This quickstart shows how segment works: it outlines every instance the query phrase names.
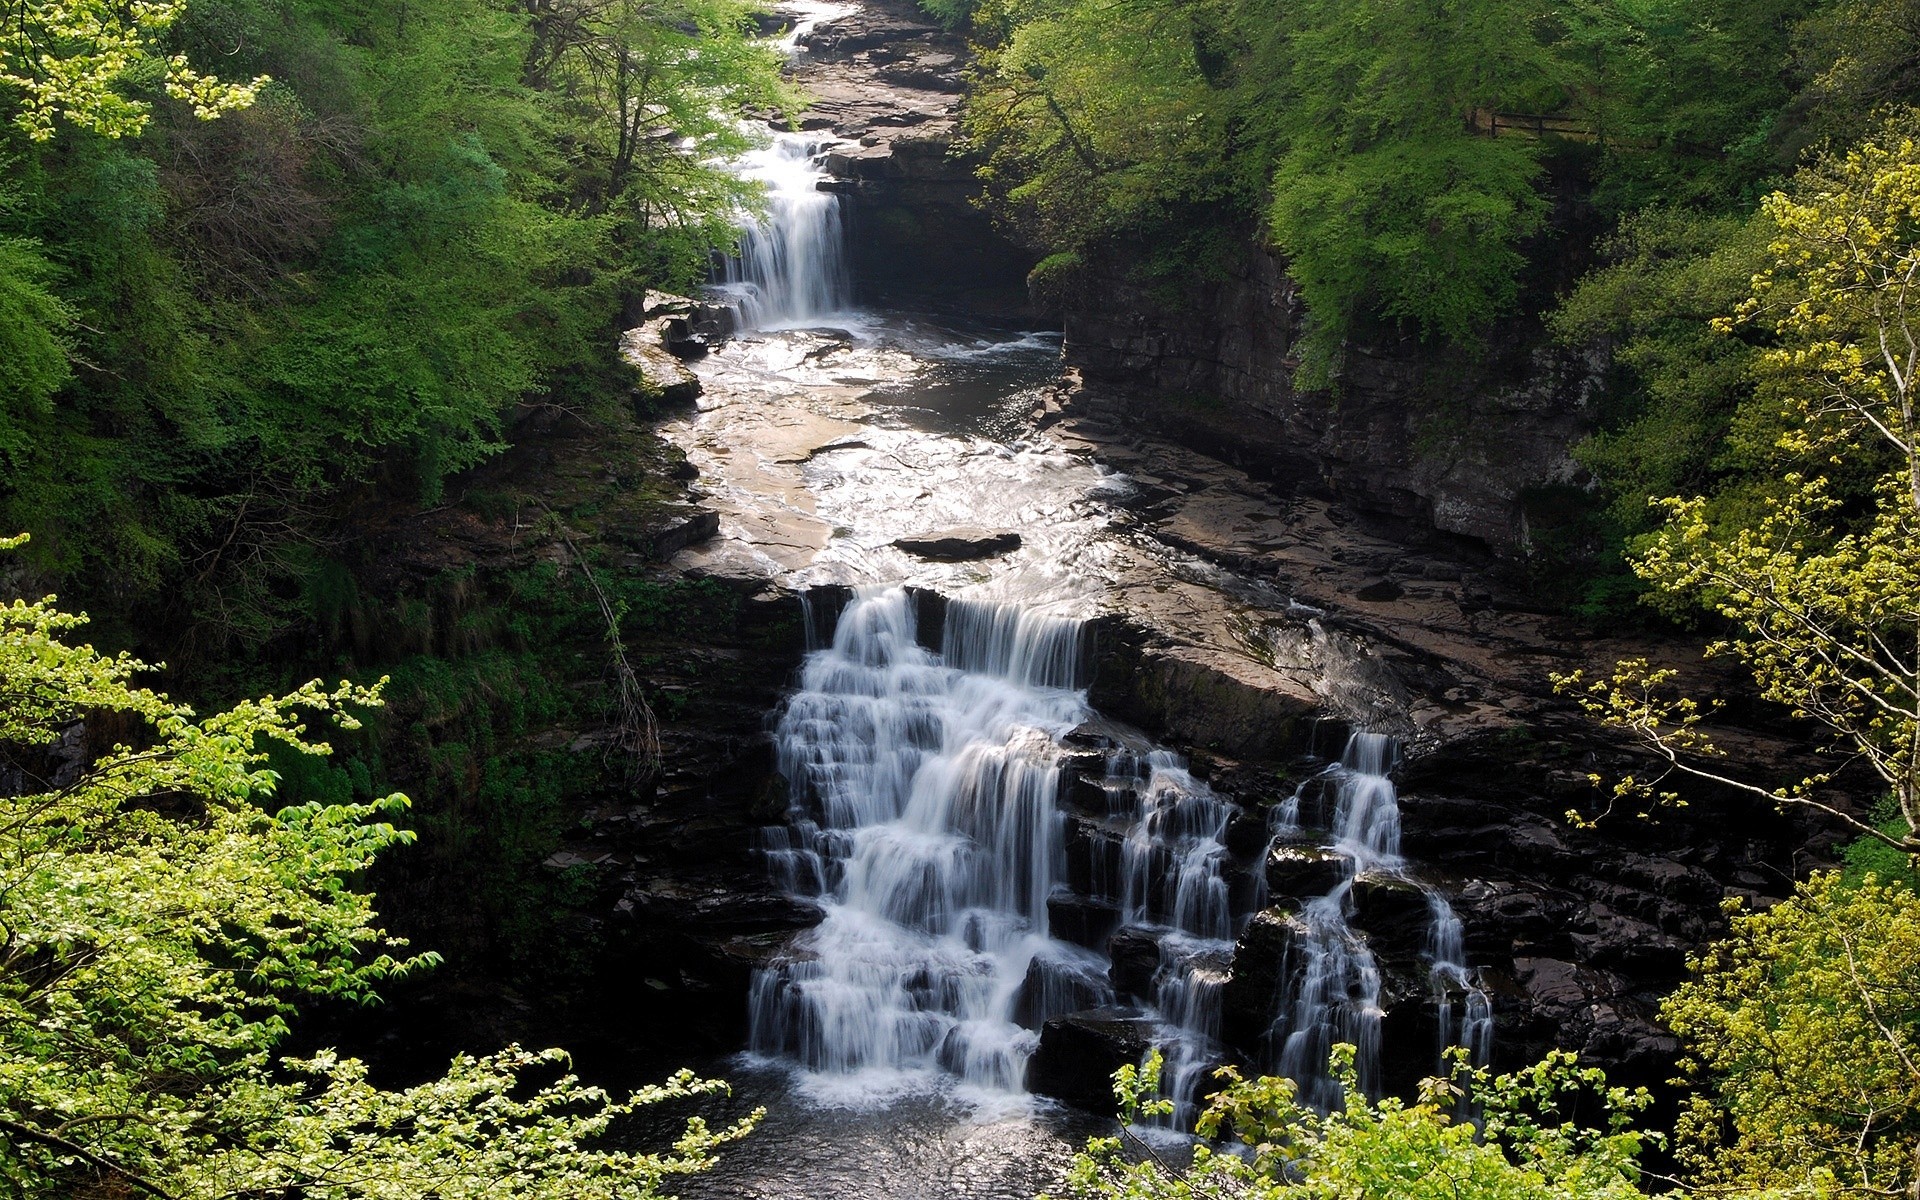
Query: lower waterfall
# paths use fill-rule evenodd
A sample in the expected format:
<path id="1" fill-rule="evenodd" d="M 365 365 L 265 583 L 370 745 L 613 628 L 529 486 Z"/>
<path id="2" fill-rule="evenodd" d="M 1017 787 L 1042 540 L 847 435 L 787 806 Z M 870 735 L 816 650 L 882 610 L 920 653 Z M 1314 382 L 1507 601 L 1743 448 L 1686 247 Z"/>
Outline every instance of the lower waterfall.
<path id="1" fill-rule="evenodd" d="M 857 592 L 840 615 L 831 645 L 808 656 L 799 688 L 774 730 L 780 768 L 793 797 L 788 829 L 770 835 L 770 859 L 786 880 L 816 882 L 826 918 L 753 982 L 750 1049 L 795 1060 L 829 1088 L 838 1079 L 862 1097 L 884 1095 L 943 1071 L 990 1091 L 1018 1091 L 1043 1018 L 1101 1001 L 1105 962 L 1049 937 L 1047 902 L 1062 875 L 1059 739 L 1091 715 L 1082 692 L 1071 690 L 1078 662 L 1079 624 L 1002 606 L 949 604 L 940 654 L 918 642 L 914 599 L 895 587 Z"/>
<path id="2" fill-rule="evenodd" d="M 798 1065 L 812 1094 L 841 1101 L 872 1101 L 949 1078 L 979 1093 L 1019 1093 L 1046 1019 L 1128 1000 L 1166 1059 L 1162 1087 L 1177 1105 L 1172 1124 L 1188 1128 L 1208 1072 L 1236 1056 L 1222 1042 L 1223 991 L 1232 977 L 1237 940 L 1255 912 L 1268 907 L 1266 860 L 1278 847 L 1307 846 L 1335 864 L 1324 894 L 1288 898 L 1286 953 L 1259 1068 L 1295 1078 L 1309 1102 L 1328 1108 L 1341 1100 L 1326 1063 L 1335 1042 L 1356 1044 L 1362 1086 L 1373 1090 L 1380 1074 L 1383 973 L 1356 914 L 1357 892 L 1416 904 L 1428 934 L 1416 952 L 1438 1029 L 1432 1064 L 1453 1044 L 1484 1062 L 1491 1031 L 1490 1005 L 1465 962 L 1460 924 L 1441 892 L 1410 874 L 1402 857 L 1392 738 L 1356 731 L 1341 757 L 1267 814 L 1264 851 L 1229 832 L 1247 812 L 1193 774 L 1179 754 L 1138 744 L 1090 750 L 1082 623 L 1009 606 L 959 600 L 944 603 L 939 652 L 921 641 L 918 598 L 901 587 L 855 590 L 839 614 L 829 643 L 813 647 L 774 731 L 779 770 L 790 788 L 787 823 L 763 832 L 763 857 L 782 886 L 818 901 L 824 918 L 753 978 L 750 1050 Z M 1071 897 L 1082 917 L 1057 937 L 1051 907 Z M 1080 762 L 1075 789 L 1063 768 Z"/>
<path id="3" fill-rule="evenodd" d="M 1271 1068 L 1299 1082 L 1306 1100 L 1325 1109 L 1341 1103 L 1340 1089 L 1327 1070 L 1331 1048 L 1342 1041 L 1357 1047 L 1356 1068 L 1361 1089 L 1376 1093 L 1380 1068 L 1383 974 L 1370 945 L 1353 926 L 1356 886 L 1420 893 L 1429 924 L 1424 955 L 1439 1035 L 1434 1070 L 1448 1046 L 1464 1046 L 1476 1066 L 1486 1062 L 1492 1034 L 1491 1005 L 1465 963 L 1462 927 L 1443 894 L 1409 874 L 1401 854 L 1401 824 L 1397 790 L 1390 776 L 1399 748 L 1387 735 L 1357 731 L 1351 735 L 1341 759 L 1319 778 L 1318 837 L 1301 826 L 1300 794 L 1273 814 L 1274 845 L 1308 842 L 1328 846 L 1338 865 L 1339 880 L 1323 895 L 1306 899 L 1295 918 L 1294 957 L 1267 1041 Z"/>

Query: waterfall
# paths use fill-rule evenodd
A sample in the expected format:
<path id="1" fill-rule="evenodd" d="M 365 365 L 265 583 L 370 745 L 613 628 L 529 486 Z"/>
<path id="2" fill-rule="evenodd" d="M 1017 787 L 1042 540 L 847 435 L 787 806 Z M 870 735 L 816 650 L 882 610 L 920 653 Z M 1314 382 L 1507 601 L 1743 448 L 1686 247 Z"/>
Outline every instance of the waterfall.
<path id="1" fill-rule="evenodd" d="M 829 1092 L 837 1081 L 858 1097 L 882 1096 L 944 1072 L 989 1091 L 1018 1091 L 1041 1020 L 1105 1001 L 1104 960 L 1049 937 L 1047 901 L 1063 875 L 1059 739 L 1089 716 L 1083 692 L 1071 690 L 1077 668 L 1078 624 L 999 606 L 952 602 L 939 654 L 919 644 L 913 598 L 895 588 L 860 590 L 841 613 L 830 644 L 808 655 L 799 686 L 774 729 L 780 770 L 793 802 L 786 827 L 766 834 L 768 863 L 794 889 L 816 881 L 825 919 L 754 979 L 751 996 L 751 1049 L 795 1061 Z"/>
<path id="2" fill-rule="evenodd" d="M 761 329 L 808 324 L 852 307 L 852 290 L 840 196 L 820 187 L 829 178 L 822 165 L 823 145 L 816 137 L 778 132 L 767 146 L 737 159 L 734 170 L 742 178 L 761 185 L 766 203 L 763 215 L 743 219 L 739 256 L 724 261 L 715 290 L 732 312 L 737 329 Z"/>
<path id="3" fill-rule="evenodd" d="M 1357 1074 L 1363 1091 L 1375 1092 L 1380 1069 L 1383 973 L 1365 938 L 1352 927 L 1357 883 L 1416 889 L 1423 895 L 1428 921 L 1425 955 L 1438 1029 L 1435 1068 L 1440 1069 L 1446 1048 L 1463 1045 L 1476 1065 L 1486 1063 L 1492 1043 L 1492 1003 L 1466 964 L 1461 924 L 1443 894 L 1408 874 L 1402 857 L 1398 792 L 1389 775 L 1397 759 L 1397 745 L 1386 735 L 1355 731 L 1338 762 L 1322 779 L 1333 800 L 1327 826 L 1344 875 L 1326 894 L 1306 901 L 1297 916 L 1293 960 L 1286 964 L 1287 987 L 1267 1037 L 1271 1066 L 1298 1082 L 1307 1101 L 1325 1109 L 1341 1103 L 1341 1092 L 1326 1070 L 1331 1046 L 1342 1041 L 1357 1046 Z M 1275 844 L 1301 838 L 1299 792 L 1274 815 Z"/>
<path id="4" fill-rule="evenodd" d="M 790 789 L 786 822 L 761 832 L 761 856 L 782 888 L 818 902 L 824 918 L 754 976 L 750 998 L 751 1051 L 797 1064 L 813 1094 L 841 1100 L 876 1100 L 950 1076 L 981 1092 L 1017 1093 L 1046 1019 L 1131 998 L 1165 1058 L 1162 1089 L 1177 1105 L 1170 1124 L 1189 1129 L 1205 1074 L 1231 1056 L 1221 1042 L 1224 991 L 1232 978 L 1236 939 L 1267 899 L 1262 875 L 1228 846 L 1243 809 L 1195 776 L 1177 753 L 1156 748 L 1069 749 L 1065 739 L 1089 721 L 1083 625 L 1009 605 L 948 601 L 938 652 L 921 640 L 916 599 L 900 587 L 856 590 L 826 633 L 820 612 L 802 601 L 809 649 L 798 686 L 774 726 L 778 770 Z M 1428 931 L 1420 954 L 1440 1028 L 1434 1057 L 1456 1044 L 1484 1063 L 1491 1033 L 1491 1006 L 1465 961 L 1461 924 L 1442 895 L 1410 874 L 1403 859 L 1393 739 L 1362 731 L 1351 736 L 1341 759 L 1269 815 L 1273 844 L 1303 842 L 1306 804 L 1338 864 L 1331 887 L 1287 918 L 1292 931 L 1263 1066 L 1297 1079 L 1308 1102 L 1329 1108 L 1342 1098 L 1325 1067 L 1334 1042 L 1358 1045 L 1361 1086 L 1375 1088 L 1382 1054 L 1382 967 L 1355 921 L 1357 889 L 1411 903 Z M 1083 917 L 1077 946 L 1053 936 L 1050 907 L 1072 892 L 1107 915 L 1107 933 L 1089 934 Z M 1063 763 L 1070 753 L 1096 764 L 1074 793 L 1071 845 Z"/>

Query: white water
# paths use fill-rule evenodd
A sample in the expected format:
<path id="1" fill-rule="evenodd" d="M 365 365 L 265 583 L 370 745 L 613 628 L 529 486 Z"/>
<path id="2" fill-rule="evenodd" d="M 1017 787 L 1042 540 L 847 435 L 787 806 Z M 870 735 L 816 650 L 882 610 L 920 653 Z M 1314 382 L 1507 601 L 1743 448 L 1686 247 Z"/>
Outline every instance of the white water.
<path id="1" fill-rule="evenodd" d="M 1409 875 L 1401 853 L 1401 827 L 1397 789 L 1389 776 L 1398 753 L 1394 740 L 1383 735 L 1358 731 L 1352 735 L 1340 761 L 1323 779 L 1332 798 L 1332 848 L 1340 855 L 1346 874 L 1327 894 L 1307 901 L 1298 914 L 1302 935 L 1296 942 L 1297 960 L 1287 965 L 1288 984 L 1267 1037 L 1273 1067 L 1301 1084 L 1306 1100 L 1326 1109 L 1341 1102 L 1341 1089 L 1327 1074 L 1328 1055 L 1336 1042 L 1355 1045 L 1360 1087 L 1371 1093 L 1377 1091 L 1381 1055 L 1382 973 L 1364 937 L 1352 927 L 1355 880 L 1363 875 L 1419 888 L 1425 895 L 1430 925 L 1425 949 L 1439 1032 L 1434 1067 L 1439 1070 L 1447 1047 L 1464 1045 L 1476 1066 L 1488 1061 L 1492 1032 L 1491 1002 L 1465 962 L 1462 928 L 1450 905 L 1438 891 Z M 1299 840 L 1299 795 L 1275 813 L 1276 842 Z"/>
<path id="2" fill-rule="evenodd" d="M 952 603 L 941 654 L 918 644 L 914 601 L 902 588 L 862 590 L 847 603 L 829 646 L 808 656 L 800 686 L 775 728 L 780 770 L 791 788 L 790 841 L 768 856 L 784 879 L 822 881 L 825 919 L 752 984 L 752 1050 L 788 1058 L 807 1069 L 811 1093 L 838 1100 L 874 1101 L 918 1088 L 945 1071 L 982 1092 L 1019 1092 L 1040 1020 L 1103 1001 L 1104 961 L 1049 937 L 1046 903 L 1062 876 L 1059 738 L 1090 716 L 1083 693 L 1073 689 L 1080 627 L 1008 607 Z"/>
<path id="3" fill-rule="evenodd" d="M 1109 959 L 1050 936 L 1047 900 L 1065 889 L 1064 816 L 1060 808 L 1062 738 L 1092 715 L 1080 685 L 1081 623 L 1015 606 L 953 600 L 938 653 L 919 644 L 914 598 L 898 587 L 864 587 L 844 607 L 828 645 L 811 645 L 798 692 L 780 715 L 774 737 L 792 801 L 786 824 L 764 831 L 760 848 L 779 885 L 820 902 L 825 918 L 753 979 L 751 1050 L 797 1066 L 801 1091 L 832 1103 L 870 1106 L 955 1079 L 972 1099 L 1017 1095 L 1045 1018 L 1112 1002 Z M 1224 840 L 1238 806 L 1194 777 L 1177 754 L 1113 752 L 1104 779 L 1112 854 L 1095 863 L 1092 898 L 1113 905 L 1123 930 L 1151 941 L 1158 959 L 1141 1000 L 1167 1060 L 1163 1088 L 1180 1105 L 1171 1123 L 1186 1129 L 1203 1076 L 1229 1055 L 1218 1039 L 1236 934 L 1265 899 L 1263 874 L 1233 862 Z M 1422 887 L 1431 910 L 1427 957 L 1441 1045 L 1464 1044 L 1483 1062 L 1491 1033 L 1490 1007 L 1465 964 L 1460 926 L 1443 897 L 1405 874 L 1390 738 L 1358 733 L 1324 779 L 1332 810 L 1320 824 L 1349 869 L 1337 887 L 1305 904 L 1263 1065 L 1296 1077 L 1315 1104 L 1339 1101 L 1324 1067 L 1334 1041 L 1360 1045 L 1363 1087 L 1380 1074 L 1381 971 L 1352 917 L 1354 877 L 1370 873 Z M 817 560 L 883 568 L 899 557 L 887 545 L 909 525 L 990 521 L 1024 532 L 1022 570 L 1054 597 L 1099 591 L 1101 573 L 1078 526 L 1106 524 L 1106 511 L 1087 502 L 1096 470 L 1056 454 L 868 426 L 847 450 L 809 468 L 819 513 L 846 527 Z M 741 248 L 716 285 L 742 330 L 796 329 L 828 323 L 863 330 L 874 318 L 853 311 L 841 197 L 823 188 L 826 142 L 779 133 L 736 167 L 765 190 L 765 215 L 744 221 Z M 926 362 L 987 360 L 1052 349 L 1047 335 L 910 348 L 909 378 Z M 805 386 L 818 346 L 762 370 L 765 388 Z M 791 56 L 811 25 L 846 9 L 814 3 L 779 44 Z M 1279 836 L 1300 836 L 1298 797 L 1274 822 Z M 973 586 L 971 563 L 948 572 Z M 857 577 L 900 579 L 881 568 Z"/>
<path id="4" fill-rule="evenodd" d="M 821 164 L 826 147 L 817 136 L 776 132 L 767 146 L 743 156 L 734 166 L 737 174 L 763 188 L 765 212 L 755 218 L 744 215 L 739 257 L 727 259 L 715 290 L 733 312 L 736 329 L 763 330 L 814 324 L 852 308 L 852 289 L 840 196 L 820 188 L 829 178 Z"/>

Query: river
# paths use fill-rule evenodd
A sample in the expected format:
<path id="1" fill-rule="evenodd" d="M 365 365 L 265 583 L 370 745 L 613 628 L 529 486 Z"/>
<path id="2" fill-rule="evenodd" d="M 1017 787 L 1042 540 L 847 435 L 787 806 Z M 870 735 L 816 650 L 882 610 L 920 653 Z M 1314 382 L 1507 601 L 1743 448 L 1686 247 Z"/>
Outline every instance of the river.
<path id="1" fill-rule="evenodd" d="M 696 411 L 664 427 L 699 471 L 699 499 L 720 514 L 720 536 L 676 560 L 689 573 L 760 579 L 809 599 L 809 653 L 792 697 L 768 720 L 791 803 L 785 821 L 761 831 L 766 869 L 824 916 L 755 976 L 748 1052 L 720 1067 L 772 1115 L 717 1171 L 679 1187 L 686 1197 L 1019 1197 L 1058 1181 L 1074 1146 L 1103 1123 L 1028 1093 L 1029 1074 L 1080 1066 L 1036 1061 L 1047 1021 L 1093 1011 L 1168 1055 L 1167 1087 L 1183 1124 L 1211 1067 L 1248 1057 L 1223 1042 L 1222 1019 L 1238 939 L 1268 906 L 1269 859 L 1278 847 L 1309 846 L 1330 869 L 1297 915 L 1277 914 L 1294 967 L 1253 1003 L 1262 1011 L 1252 1066 L 1289 1069 L 1324 1104 L 1338 1100 L 1323 1064 L 1331 1041 L 1357 1041 L 1367 1071 L 1380 1057 L 1381 969 L 1348 920 L 1356 888 L 1407 896 L 1432 914 L 1424 967 L 1438 1024 L 1429 1054 L 1459 1042 L 1485 1057 L 1487 1003 L 1460 957 L 1458 925 L 1441 894 L 1404 868 L 1388 736 L 1360 733 L 1281 805 L 1257 811 L 1215 791 L 1180 755 L 1103 720 L 1087 699 L 1093 621 L 1108 612 L 1155 620 L 1247 663 L 1268 617 L 1303 624 L 1291 598 L 1134 533 L 1128 511 L 1143 483 L 1101 464 L 1087 442 L 1052 427 L 1060 370 L 1057 334 L 938 309 L 860 307 L 853 292 L 840 195 L 822 184 L 829 139 L 787 132 L 739 166 L 768 189 L 768 204 L 714 290 L 740 328 L 695 365 L 705 390 Z"/>

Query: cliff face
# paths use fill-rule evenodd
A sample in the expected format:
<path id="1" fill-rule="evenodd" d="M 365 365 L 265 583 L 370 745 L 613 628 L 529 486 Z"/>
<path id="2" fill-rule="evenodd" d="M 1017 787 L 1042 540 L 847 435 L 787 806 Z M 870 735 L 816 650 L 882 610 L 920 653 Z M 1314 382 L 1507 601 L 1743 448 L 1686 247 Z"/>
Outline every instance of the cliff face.
<path id="1" fill-rule="evenodd" d="M 1606 363 L 1552 348 L 1524 349 L 1522 330 L 1497 338 L 1491 365 L 1473 365 L 1412 338 L 1378 339 L 1349 345 L 1336 390 L 1296 390 L 1293 348 L 1305 314 L 1281 259 L 1254 246 L 1224 275 L 1172 301 L 1128 279 L 1121 268 L 1095 269 L 1075 287 L 1065 312 L 1066 358 L 1083 373 L 1089 414 L 1110 413 L 1223 459 L 1285 490 L 1322 494 L 1364 513 L 1478 541 L 1502 556 L 1522 553 L 1528 544 L 1527 502 L 1534 489 L 1581 480 L 1568 449 L 1588 430 L 1587 408 Z"/>

